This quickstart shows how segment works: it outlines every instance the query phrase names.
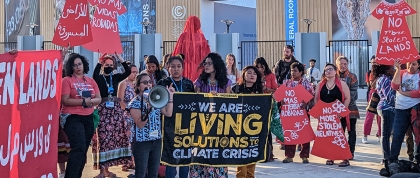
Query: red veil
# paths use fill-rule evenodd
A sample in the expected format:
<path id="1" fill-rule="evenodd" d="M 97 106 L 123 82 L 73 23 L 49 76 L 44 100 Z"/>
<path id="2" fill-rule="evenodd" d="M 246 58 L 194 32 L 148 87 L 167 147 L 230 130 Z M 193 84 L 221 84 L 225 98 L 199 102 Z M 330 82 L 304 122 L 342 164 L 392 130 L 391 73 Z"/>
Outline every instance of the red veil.
<path id="1" fill-rule="evenodd" d="M 199 18 L 195 16 L 190 16 L 187 20 L 184 27 L 183 31 L 178 40 L 172 55 L 185 54 L 183 76 L 188 78 L 193 81 L 198 78 L 199 74 L 200 74 L 197 70 L 202 60 L 206 56 L 210 53 L 210 49 L 207 41 L 203 33 L 200 28 L 201 28 L 201 24 Z"/>

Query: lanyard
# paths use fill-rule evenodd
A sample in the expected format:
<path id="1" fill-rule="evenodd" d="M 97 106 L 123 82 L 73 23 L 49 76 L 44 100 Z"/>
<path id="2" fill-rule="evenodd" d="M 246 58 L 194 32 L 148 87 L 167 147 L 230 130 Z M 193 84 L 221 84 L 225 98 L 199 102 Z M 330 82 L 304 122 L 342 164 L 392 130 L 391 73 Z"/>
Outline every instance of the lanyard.
<path id="1" fill-rule="evenodd" d="M 113 87 L 111 86 L 110 85 L 107 81 L 104 75 L 102 75 L 106 83 L 107 87 Z M 110 82 L 112 86 L 112 74 L 110 74 Z"/>
<path id="2" fill-rule="evenodd" d="M 104 75 L 102 75 L 105 81 L 108 88 L 108 93 L 110 97 L 111 95 L 114 91 L 112 84 L 113 84 L 112 81 L 112 74 L 110 74 L 110 84 L 108 83 Z"/>
<path id="3" fill-rule="evenodd" d="M 82 91 L 87 91 L 87 87 L 85 78 L 83 78 L 84 80 L 84 85 L 81 84 L 76 76 L 74 76 L 76 79 L 78 83 L 78 86 L 81 88 L 79 89 L 75 89 L 79 91 L 79 90 Z"/>
<path id="4" fill-rule="evenodd" d="M 157 85 L 156 84 L 156 80 L 153 72 L 152 74 L 151 77 L 152 75 L 153 86 Z"/>
<path id="5" fill-rule="evenodd" d="M 177 92 L 183 92 L 182 83 L 183 78 L 181 77 L 180 85 L 180 89 L 179 91 L 178 87 L 175 82 L 172 78 L 171 76 L 170 78 L 172 82 L 175 86 Z"/>

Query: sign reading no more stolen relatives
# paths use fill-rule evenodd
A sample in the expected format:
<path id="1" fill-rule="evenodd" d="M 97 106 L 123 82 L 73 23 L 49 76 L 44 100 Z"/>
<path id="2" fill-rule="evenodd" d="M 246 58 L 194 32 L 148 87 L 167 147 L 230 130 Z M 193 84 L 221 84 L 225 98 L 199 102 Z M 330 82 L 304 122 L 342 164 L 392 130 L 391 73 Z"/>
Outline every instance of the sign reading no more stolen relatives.
<path id="1" fill-rule="evenodd" d="M 265 150 L 268 133 L 268 124 L 271 108 L 271 95 L 261 94 L 244 95 L 240 94 L 219 94 L 215 97 L 210 94 L 200 94 L 176 93 L 174 96 L 174 106 L 173 117 L 164 120 L 162 162 L 171 165 L 189 165 L 193 164 L 206 165 L 245 165 L 265 160 Z"/>

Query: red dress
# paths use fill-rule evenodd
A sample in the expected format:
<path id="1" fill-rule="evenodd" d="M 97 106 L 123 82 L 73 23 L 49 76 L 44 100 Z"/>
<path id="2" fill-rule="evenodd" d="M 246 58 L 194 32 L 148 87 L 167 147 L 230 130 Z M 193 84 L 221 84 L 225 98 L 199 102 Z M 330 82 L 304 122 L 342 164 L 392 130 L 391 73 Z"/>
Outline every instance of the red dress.
<path id="1" fill-rule="evenodd" d="M 118 28 L 118 21 L 117 16 L 126 12 L 126 8 L 122 3 L 122 1 L 117 1 L 105 0 L 99 1 L 93 0 L 89 0 L 89 3 L 97 7 L 91 20 L 91 24 L 93 39 L 93 41 L 89 43 L 82 45 L 87 49 L 96 52 L 114 54 L 115 52 L 119 54 L 123 52 L 121 44 L 120 36 Z"/>
<path id="2" fill-rule="evenodd" d="M 376 62 L 382 64 L 393 65 L 395 60 L 400 60 L 405 63 L 419 59 L 420 57 L 419 53 L 416 48 L 415 44 L 413 40 L 405 17 L 413 14 L 417 13 L 414 9 L 407 4 L 404 0 L 402 0 L 396 3 L 389 3 L 383 0 L 382 0 L 372 13 L 375 18 L 380 19 L 384 18 L 382 25 L 379 41 L 378 47 L 376 53 Z"/>
<path id="3" fill-rule="evenodd" d="M 319 157 L 331 160 L 343 160 L 353 158 L 344 132 L 339 118 L 338 116 L 344 117 L 349 115 L 350 111 L 338 100 L 334 102 L 328 103 L 323 102 L 319 100 L 313 108 L 309 112 L 310 115 L 318 119 L 318 125 L 316 135 L 311 154 Z"/>
<path id="4" fill-rule="evenodd" d="M 310 123 L 310 120 L 307 114 L 306 109 L 301 109 L 299 104 L 303 101 L 308 102 L 313 98 L 313 95 L 306 90 L 303 86 L 299 84 L 295 87 L 286 87 L 285 85 L 281 85 L 274 94 L 276 101 L 284 101 L 284 105 L 281 106 L 281 113 L 280 118 L 282 123 L 284 135 L 284 145 L 294 145 L 307 143 L 314 140 L 315 136 Z"/>

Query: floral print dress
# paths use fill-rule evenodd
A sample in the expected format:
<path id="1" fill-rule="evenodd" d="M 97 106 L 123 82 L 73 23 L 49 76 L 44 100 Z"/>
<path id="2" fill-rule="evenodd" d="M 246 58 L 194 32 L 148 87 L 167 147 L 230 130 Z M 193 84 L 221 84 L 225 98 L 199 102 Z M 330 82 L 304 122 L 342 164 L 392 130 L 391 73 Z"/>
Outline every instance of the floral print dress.
<path id="1" fill-rule="evenodd" d="M 130 130 L 131 126 L 129 116 L 127 116 L 127 112 L 122 109 L 119 102 L 114 103 L 114 108 L 107 108 L 104 102 L 98 106 L 99 115 L 101 116 L 97 131 L 94 136 L 92 140 L 92 148 L 94 164 L 94 168 L 95 170 L 109 167 L 113 166 L 124 165 L 133 165 L 133 162 L 131 158 L 130 137 L 131 133 Z M 125 92 L 123 102 L 127 103 L 132 100 L 129 98 L 134 98 L 134 90 L 128 83 Z M 127 80 L 122 82 L 128 82 Z"/>
<path id="2" fill-rule="evenodd" d="M 127 86 L 124 93 L 124 97 L 122 102 L 124 102 L 128 107 L 128 105 L 130 102 L 135 96 L 134 88 L 129 84 L 129 81 L 125 81 L 127 82 Z M 124 112 L 124 116 L 126 123 L 125 121 L 127 131 L 127 135 L 131 137 L 131 133 L 132 119 L 130 115 L 129 111 L 125 110 Z"/>

